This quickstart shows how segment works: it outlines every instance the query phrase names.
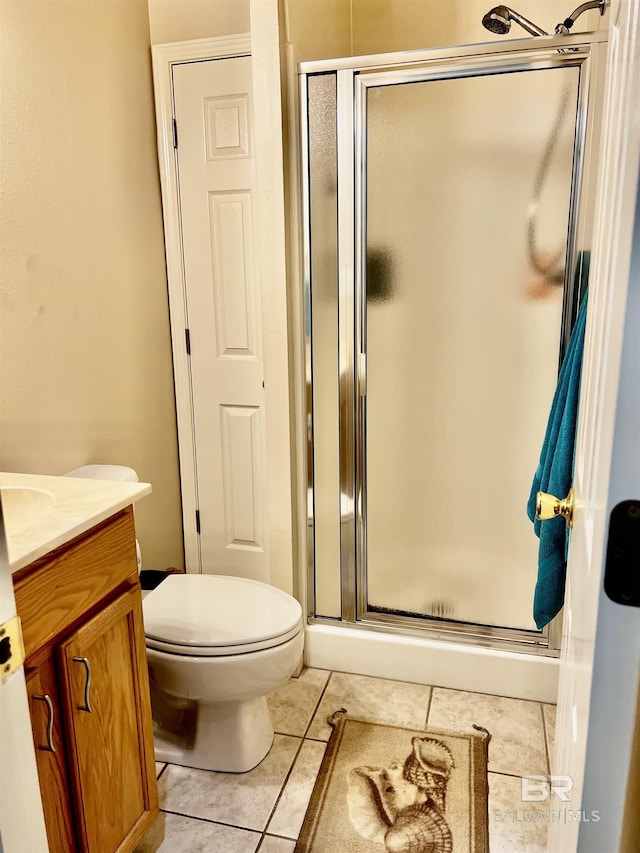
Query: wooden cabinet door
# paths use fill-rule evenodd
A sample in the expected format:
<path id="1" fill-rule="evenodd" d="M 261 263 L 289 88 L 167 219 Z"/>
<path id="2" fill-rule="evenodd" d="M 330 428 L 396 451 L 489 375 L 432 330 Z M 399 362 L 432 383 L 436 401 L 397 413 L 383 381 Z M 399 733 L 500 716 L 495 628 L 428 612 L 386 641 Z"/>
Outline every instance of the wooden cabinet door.
<path id="1" fill-rule="evenodd" d="M 47 656 L 27 677 L 27 690 L 36 757 L 49 849 L 50 853 L 74 853 L 77 849 L 73 827 L 68 772 L 65 757 L 64 735 L 53 658 Z"/>
<path id="2" fill-rule="evenodd" d="M 67 748 L 72 779 L 78 839 L 81 850 L 87 853 L 122 853 L 133 850 L 137 842 L 158 813 L 151 717 L 140 591 L 135 589 L 124 593 L 59 644 L 57 651 L 67 729 Z"/>

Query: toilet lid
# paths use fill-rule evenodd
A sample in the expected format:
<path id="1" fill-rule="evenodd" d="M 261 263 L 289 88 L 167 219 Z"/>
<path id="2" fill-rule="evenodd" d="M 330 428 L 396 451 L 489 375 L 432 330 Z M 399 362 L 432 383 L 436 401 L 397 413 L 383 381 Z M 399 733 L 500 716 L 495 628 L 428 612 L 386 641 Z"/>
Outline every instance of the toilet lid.
<path id="1" fill-rule="evenodd" d="M 143 608 L 145 631 L 148 647 L 181 654 L 198 655 L 210 655 L 237 654 L 269 648 L 285 642 L 297 634 L 302 629 L 302 607 L 293 597 L 273 586 L 249 579 L 215 575 L 182 575 L 169 576 L 143 600 Z"/>

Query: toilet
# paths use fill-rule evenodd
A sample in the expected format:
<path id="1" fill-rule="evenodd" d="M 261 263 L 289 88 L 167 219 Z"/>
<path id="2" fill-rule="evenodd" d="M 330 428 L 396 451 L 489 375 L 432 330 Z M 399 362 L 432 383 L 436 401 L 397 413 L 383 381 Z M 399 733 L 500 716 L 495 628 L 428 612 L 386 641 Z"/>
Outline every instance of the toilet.
<path id="1" fill-rule="evenodd" d="M 268 753 L 274 737 L 266 696 L 289 679 L 298 666 L 303 650 L 303 623 L 301 605 L 288 594 L 272 586 L 244 578 L 210 575 L 171 575 L 144 599 L 143 608 L 157 760 L 204 769 L 243 772 L 255 767 Z"/>
<path id="2" fill-rule="evenodd" d="M 143 599 L 143 611 L 153 719 L 156 760 L 202 769 L 244 773 L 259 764 L 270 750 L 274 735 L 266 696 L 287 681 L 300 665 L 304 640 L 302 608 L 296 599 L 277 588 L 251 579 L 211 574 L 172 574 Z M 138 481 L 134 470 L 117 466 L 91 465 L 70 472 L 65 476 Z"/>

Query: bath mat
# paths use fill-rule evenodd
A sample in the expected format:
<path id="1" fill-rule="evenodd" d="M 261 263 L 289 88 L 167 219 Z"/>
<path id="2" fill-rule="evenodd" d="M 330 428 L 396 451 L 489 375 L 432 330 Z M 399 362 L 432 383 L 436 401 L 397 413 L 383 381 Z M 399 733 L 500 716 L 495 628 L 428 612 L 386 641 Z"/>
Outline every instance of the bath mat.
<path id="1" fill-rule="evenodd" d="M 333 728 L 294 853 L 440 853 L 489 853 L 487 752 L 490 735 L 485 729 L 476 728 L 476 734 L 455 733 L 413 729 L 355 719 L 342 709 L 328 719 Z"/>

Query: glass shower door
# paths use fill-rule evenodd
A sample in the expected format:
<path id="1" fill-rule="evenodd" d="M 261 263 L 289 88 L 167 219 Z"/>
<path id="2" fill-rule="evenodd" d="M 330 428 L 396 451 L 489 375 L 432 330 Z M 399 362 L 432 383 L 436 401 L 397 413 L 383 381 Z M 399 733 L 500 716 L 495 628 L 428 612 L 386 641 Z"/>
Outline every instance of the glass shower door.
<path id="1" fill-rule="evenodd" d="M 597 103 L 602 67 L 600 50 L 571 36 L 302 63 L 301 67 L 302 151 L 307 427 L 307 546 L 310 619 L 469 642 L 505 649 L 555 655 L 561 641 L 559 620 L 538 632 L 531 617 L 539 545 L 525 511 L 563 353 L 586 279 L 576 272 L 590 245 L 595 183 L 589 169 L 597 144 Z"/>
<path id="2" fill-rule="evenodd" d="M 359 616 L 387 615 L 533 631 L 532 598 L 537 570 L 537 541 L 524 511 L 557 375 L 563 312 L 564 269 L 570 223 L 579 68 L 572 66 L 422 80 L 405 73 L 362 75 L 359 80 L 361 185 L 359 195 L 360 282 L 359 345 L 366 358 L 366 387 L 361 387 L 359 457 Z"/>

